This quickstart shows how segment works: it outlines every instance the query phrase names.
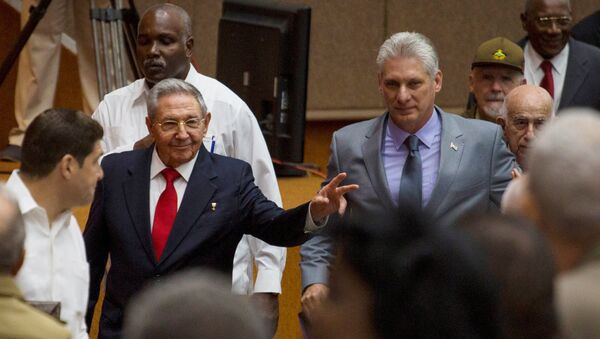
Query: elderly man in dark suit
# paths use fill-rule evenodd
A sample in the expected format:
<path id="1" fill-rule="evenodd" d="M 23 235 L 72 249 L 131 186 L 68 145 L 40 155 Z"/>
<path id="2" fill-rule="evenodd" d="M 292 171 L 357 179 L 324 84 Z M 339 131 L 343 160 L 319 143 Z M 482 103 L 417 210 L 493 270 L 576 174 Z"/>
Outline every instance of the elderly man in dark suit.
<path id="1" fill-rule="evenodd" d="M 527 0 L 524 11 L 521 15 L 522 26 L 527 33 L 527 37 L 522 43 L 524 48 L 525 66 L 525 77 L 528 84 L 534 84 L 546 88 L 553 98 L 555 113 L 568 107 L 582 106 L 600 109 L 600 76 L 600 49 L 571 38 L 572 19 L 570 0 Z"/>
<path id="2" fill-rule="evenodd" d="M 502 194 L 510 180 L 515 161 L 504 143 L 500 126 L 489 122 L 464 118 L 445 112 L 434 104 L 435 96 L 442 88 L 442 73 L 439 69 L 437 53 L 429 39 L 418 33 L 401 32 L 388 38 L 380 48 L 377 60 L 379 68 L 379 88 L 387 107 L 387 112 L 375 119 L 354 124 L 335 132 L 331 145 L 331 154 L 328 166 L 329 180 L 340 170 L 347 172 L 347 181 L 361 185 L 360 192 L 347 194 L 348 208 L 347 215 L 361 217 L 379 215 L 396 208 L 423 208 L 442 222 L 451 223 L 469 213 L 498 210 Z M 303 308 L 309 318 L 312 311 L 327 294 L 327 275 L 332 249 L 326 237 L 316 236 L 302 246 Z"/>
<path id="3" fill-rule="evenodd" d="M 124 309 L 132 295 L 147 283 L 159 283 L 162 276 L 188 267 L 203 266 L 231 275 L 234 251 L 243 234 L 250 234 L 278 246 L 296 246 L 305 241 L 310 233 L 332 213 L 343 212 L 345 206 L 344 193 L 356 189 L 356 185 L 337 187 L 346 175 L 340 174 L 308 203 L 285 212 L 263 196 L 255 184 L 250 165 L 242 161 L 209 153 L 202 144 L 211 117 L 198 90 L 192 85 L 177 79 L 166 79 L 155 85 L 148 95 L 148 108 L 147 127 L 155 142 L 154 146 L 146 149 L 110 155 L 101 162 L 106 175 L 97 187 L 84 235 L 90 267 L 90 297 L 86 321 L 91 322 L 108 256 L 110 253 L 111 263 L 106 282 L 106 295 L 100 321 L 100 338 L 120 337 Z"/>

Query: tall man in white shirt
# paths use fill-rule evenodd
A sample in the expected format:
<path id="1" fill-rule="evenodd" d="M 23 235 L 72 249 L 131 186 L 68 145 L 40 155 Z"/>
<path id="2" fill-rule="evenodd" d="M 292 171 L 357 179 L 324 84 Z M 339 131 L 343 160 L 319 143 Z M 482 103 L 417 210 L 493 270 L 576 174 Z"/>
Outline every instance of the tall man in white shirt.
<path id="1" fill-rule="evenodd" d="M 103 126 L 105 133 L 102 143 L 104 151 L 109 152 L 131 150 L 136 143 L 136 148 L 148 147 L 153 141 L 145 125 L 147 93 L 154 84 L 166 78 L 178 78 L 192 84 L 202 93 L 208 109 L 212 114 L 212 120 L 203 142 L 209 152 L 232 157 L 248 162 L 252 166 L 256 184 L 267 197 L 281 207 L 281 199 L 271 159 L 259 126 L 251 110 L 236 94 L 216 80 L 198 73 L 191 64 L 193 41 L 190 16 L 181 8 L 171 4 L 162 4 L 150 8 L 143 15 L 139 25 L 137 43 L 137 56 L 145 77 L 127 86 L 110 93 L 105 97 L 92 117 Z M 246 234 L 239 245 L 234 258 L 233 281 L 233 292 L 240 294 L 254 294 L 254 298 L 264 307 L 266 315 L 276 327 L 278 314 L 278 295 L 281 291 L 281 279 L 285 265 L 286 249 L 270 245 Z M 252 256 L 258 269 L 256 281 L 253 288 L 253 269 Z"/>
<path id="2" fill-rule="evenodd" d="M 600 49 L 578 41 L 570 37 L 572 22 L 570 0 L 527 0 L 521 18 L 523 28 L 527 33 L 527 39 L 523 41 L 525 64 L 524 74 L 528 84 L 534 84 L 546 88 L 553 98 L 554 113 L 568 107 L 582 106 L 600 109 L 600 77 L 596 76 L 600 73 Z"/>
<path id="3" fill-rule="evenodd" d="M 98 161 L 102 153 L 100 143 L 103 133 L 101 126 L 82 112 L 64 109 L 49 109 L 38 116 L 29 126 L 23 140 L 21 169 L 13 171 L 6 185 L 16 194 L 25 226 L 26 234 L 25 244 L 26 256 L 23 266 L 16 277 L 17 284 L 26 299 L 40 301 L 52 301 L 61 303 L 61 319 L 68 324 L 72 338 L 87 338 L 85 319 L 89 288 L 89 269 L 83 240 L 79 226 L 70 209 L 74 207 L 89 204 L 92 200 L 96 184 L 104 176 Z"/>

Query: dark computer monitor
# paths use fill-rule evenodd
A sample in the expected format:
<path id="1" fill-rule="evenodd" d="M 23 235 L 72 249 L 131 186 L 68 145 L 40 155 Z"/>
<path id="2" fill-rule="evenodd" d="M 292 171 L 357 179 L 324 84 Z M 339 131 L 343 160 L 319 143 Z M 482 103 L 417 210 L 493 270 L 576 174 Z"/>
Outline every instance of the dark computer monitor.
<path id="1" fill-rule="evenodd" d="M 225 0 L 223 4 L 223 15 L 220 21 L 217 64 L 217 79 L 229 87 L 245 101 L 256 116 L 273 159 L 283 162 L 302 163 L 303 157 L 309 46 L 311 11 L 310 7 L 300 5 L 276 3 L 271 1 L 249 0 Z M 287 166 L 281 166 L 275 163 L 277 176 L 301 175 L 304 173 Z"/>

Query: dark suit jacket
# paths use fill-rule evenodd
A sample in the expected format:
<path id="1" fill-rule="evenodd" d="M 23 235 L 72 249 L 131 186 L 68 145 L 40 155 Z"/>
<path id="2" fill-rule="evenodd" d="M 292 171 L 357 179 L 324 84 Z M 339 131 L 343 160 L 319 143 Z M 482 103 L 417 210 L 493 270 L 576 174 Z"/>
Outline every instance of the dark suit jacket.
<path id="1" fill-rule="evenodd" d="M 591 107 L 600 110 L 600 75 L 600 48 L 569 38 L 569 52 L 566 72 L 562 95 L 557 112 L 570 107 Z M 523 39 L 519 43 L 524 49 L 527 39 Z"/>
<path id="2" fill-rule="evenodd" d="M 503 140 L 502 132 L 499 126 L 485 121 L 466 119 L 456 115 L 447 113 L 436 107 L 441 119 L 440 161 L 437 181 L 425 210 L 434 218 L 446 223 L 452 223 L 469 213 L 499 210 L 502 195 L 512 178 L 511 171 L 515 165 L 515 160 Z M 392 200 L 386 177 L 381 154 L 381 146 L 385 131 L 384 126 L 388 113 L 377 118 L 347 126 L 334 133 L 328 167 L 329 181 L 335 173 L 345 172 L 349 175 L 343 184 L 359 184 L 361 188 L 345 195 L 348 204 L 346 216 L 356 216 L 362 219 L 384 215 L 398 208 Z M 320 235 L 312 238 L 301 247 L 302 262 L 301 263 L 303 287 L 316 283 L 325 283 L 333 250 L 330 240 L 325 236 Z"/>
<path id="3" fill-rule="evenodd" d="M 87 316 L 88 327 L 91 322 L 108 256 L 110 253 L 111 265 L 107 277 L 105 298 L 100 323 L 100 333 L 102 337 L 119 337 L 122 325 L 123 311 L 129 299 L 145 285 L 151 282 L 159 282 L 162 276 L 190 267 L 207 267 L 231 275 L 233 258 L 236 247 L 245 232 L 276 246 L 297 246 L 307 239 L 304 229 L 308 203 L 285 212 L 266 198 L 254 184 L 254 180 L 250 166 L 242 161 L 209 153 L 201 147 L 173 226 L 160 261 L 156 262 L 152 244 L 149 211 L 150 167 L 153 148 L 110 155 L 103 160 L 102 165 L 105 175 L 97 187 L 84 235 L 88 260 L 90 265 L 90 293 Z"/>

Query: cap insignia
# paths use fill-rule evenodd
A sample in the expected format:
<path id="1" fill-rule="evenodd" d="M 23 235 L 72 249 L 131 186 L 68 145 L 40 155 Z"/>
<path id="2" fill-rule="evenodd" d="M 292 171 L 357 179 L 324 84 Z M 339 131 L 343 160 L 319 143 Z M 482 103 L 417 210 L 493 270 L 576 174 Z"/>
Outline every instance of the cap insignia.
<path id="1" fill-rule="evenodd" d="M 495 51 L 493 55 L 494 59 L 499 60 L 504 60 L 506 57 L 506 55 L 502 49 L 499 49 Z"/>

